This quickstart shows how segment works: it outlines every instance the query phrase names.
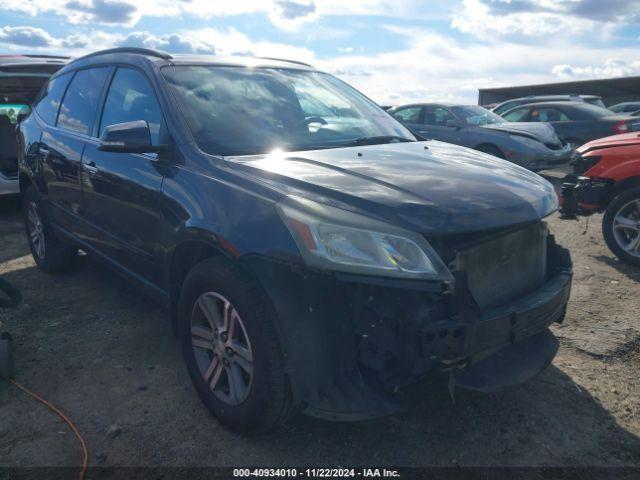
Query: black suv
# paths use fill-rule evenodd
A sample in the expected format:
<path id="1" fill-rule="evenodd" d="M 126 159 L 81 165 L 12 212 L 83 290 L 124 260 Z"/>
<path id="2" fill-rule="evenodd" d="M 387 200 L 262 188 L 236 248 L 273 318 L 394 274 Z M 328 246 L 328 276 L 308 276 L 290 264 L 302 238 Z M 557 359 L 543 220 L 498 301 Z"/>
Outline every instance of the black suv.
<path id="1" fill-rule="evenodd" d="M 449 385 L 488 391 L 529 380 L 551 362 L 559 346 L 547 326 L 563 320 L 572 280 L 569 253 L 556 245 L 543 219 L 557 209 L 557 196 L 548 181 L 517 166 L 473 150 L 434 141 L 422 142 L 367 98 L 336 78 L 303 64 L 271 59 L 176 56 L 142 49 L 116 49 L 92 54 L 69 63 L 48 82 L 32 114 L 20 124 L 20 179 L 29 244 L 39 268 L 50 273 L 68 266 L 79 248 L 111 266 L 166 305 L 181 341 L 188 372 L 202 401 L 225 425 L 242 430 L 273 428 L 298 411 L 321 418 L 347 420 L 369 418 L 396 410 L 392 393 L 434 369 L 449 374 Z"/>

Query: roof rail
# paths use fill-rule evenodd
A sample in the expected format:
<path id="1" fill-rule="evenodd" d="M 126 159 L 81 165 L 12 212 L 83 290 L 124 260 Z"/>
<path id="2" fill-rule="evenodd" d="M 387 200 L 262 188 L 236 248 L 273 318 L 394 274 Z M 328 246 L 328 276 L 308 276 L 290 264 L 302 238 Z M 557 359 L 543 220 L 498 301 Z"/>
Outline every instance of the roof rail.
<path id="1" fill-rule="evenodd" d="M 303 62 L 295 60 L 291 60 L 282 58 L 270 57 L 257 57 L 257 58 L 265 60 L 279 61 L 297 64 L 310 67 L 313 67 L 313 65 Z"/>
<path id="2" fill-rule="evenodd" d="M 19 56 L 30 58 L 41 58 L 54 59 L 67 60 L 71 57 L 67 56 L 58 55 L 40 54 L 24 54 L 26 55 L 21 55 Z"/>
<path id="3" fill-rule="evenodd" d="M 135 47 L 118 47 L 97 51 L 77 58 L 72 61 L 74 62 L 83 59 L 105 54 L 120 53 L 130 53 L 151 56 L 168 60 L 173 58 L 171 54 L 158 50 L 145 48 Z"/>

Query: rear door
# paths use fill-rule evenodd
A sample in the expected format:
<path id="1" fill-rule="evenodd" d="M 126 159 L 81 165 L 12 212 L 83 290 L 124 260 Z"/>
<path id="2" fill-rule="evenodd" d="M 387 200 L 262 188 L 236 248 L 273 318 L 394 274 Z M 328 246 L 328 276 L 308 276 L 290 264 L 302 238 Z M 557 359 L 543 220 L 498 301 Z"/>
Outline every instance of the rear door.
<path id="1" fill-rule="evenodd" d="M 547 106 L 532 108 L 530 115 L 532 122 L 546 122 L 551 124 L 554 128 L 559 138 L 564 142 L 572 143 L 577 146 L 591 139 L 591 132 L 595 123 L 590 119 L 576 115 L 576 109 L 564 107 L 554 107 Z"/>
<path id="2" fill-rule="evenodd" d="M 112 76 L 96 132 L 96 138 L 92 138 L 87 144 L 83 160 L 83 193 L 86 204 L 84 218 L 89 229 L 88 240 L 94 248 L 132 273 L 153 284 L 159 262 L 154 261 L 161 248 L 162 227 L 159 200 L 163 177 L 162 163 L 157 154 L 136 154 L 105 152 L 98 150 L 99 142 L 98 138 L 107 126 L 131 121 L 144 120 L 150 125 L 152 143 L 156 145 L 167 142 L 166 124 L 154 90 L 150 82 L 141 71 L 127 67 L 118 67 Z"/>
<path id="3" fill-rule="evenodd" d="M 47 187 L 51 218 L 54 223 L 68 231 L 75 232 L 79 227 L 79 219 L 82 212 L 82 200 L 80 178 L 81 159 L 85 144 L 93 128 L 100 96 L 109 72 L 109 67 L 101 67 L 81 70 L 58 77 L 50 82 L 47 93 L 40 100 L 35 108 L 46 124 L 37 150 Z M 60 92 L 64 92 L 60 103 Z"/>

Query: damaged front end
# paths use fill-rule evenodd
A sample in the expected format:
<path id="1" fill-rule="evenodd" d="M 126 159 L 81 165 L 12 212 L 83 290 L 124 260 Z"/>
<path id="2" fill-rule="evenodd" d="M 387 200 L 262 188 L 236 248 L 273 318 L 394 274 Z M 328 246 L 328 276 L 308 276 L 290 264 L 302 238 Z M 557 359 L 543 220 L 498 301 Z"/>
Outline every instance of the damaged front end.
<path id="1" fill-rule="evenodd" d="M 574 219 L 580 216 L 588 216 L 603 211 L 614 193 L 615 187 L 614 181 L 610 179 L 594 178 L 587 177 L 574 174 L 570 174 L 563 179 L 561 191 L 561 204 L 560 208 L 561 218 L 566 219 Z"/>
<path id="2" fill-rule="evenodd" d="M 550 324 L 563 321 L 571 287 L 572 267 L 568 251 L 557 245 L 542 220 L 521 227 L 477 234 L 428 239 L 453 274 L 453 281 L 426 281 L 380 278 L 342 273 L 324 273 L 256 257 L 247 260 L 271 298 L 280 320 L 280 329 L 293 396 L 306 402 L 305 413 L 326 419 L 349 420 L 369 418 L 393 412 L 397 409 L 392 396 L 398 388 L 415 383 L 432 370 L 451 372 L 450 386 L 488 392 L 526 381 L 545 369 L 556 354 L 558 343 L 548 329 Z"/>

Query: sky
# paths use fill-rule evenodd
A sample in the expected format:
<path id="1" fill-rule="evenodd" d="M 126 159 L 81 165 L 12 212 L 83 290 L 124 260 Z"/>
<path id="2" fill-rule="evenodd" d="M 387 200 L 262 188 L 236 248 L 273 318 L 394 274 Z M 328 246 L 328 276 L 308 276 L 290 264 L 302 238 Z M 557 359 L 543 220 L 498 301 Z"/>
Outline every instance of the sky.
<path id="1" fill-rule="evenodd" d="M 478 88 L 553 82 L 581 79 L 640 75 L 640 0 L 272 0 L 186 0 L 153 2 L 149 0 L 0 0 L 0 54 L 25 53 L 61 54 L 75 56 L 112 46 L 140 46 L 160 49 L 172 53 L 192 53 L 278 57 L 308 62 L 345 80 L 379 103 L 393 105 L 418 101 L 477 102 Z"/>

